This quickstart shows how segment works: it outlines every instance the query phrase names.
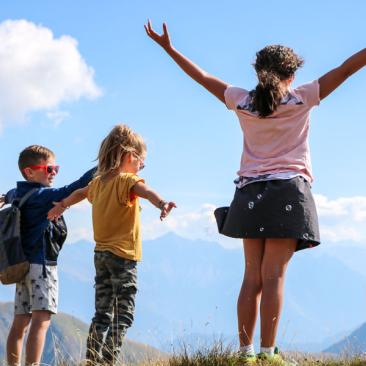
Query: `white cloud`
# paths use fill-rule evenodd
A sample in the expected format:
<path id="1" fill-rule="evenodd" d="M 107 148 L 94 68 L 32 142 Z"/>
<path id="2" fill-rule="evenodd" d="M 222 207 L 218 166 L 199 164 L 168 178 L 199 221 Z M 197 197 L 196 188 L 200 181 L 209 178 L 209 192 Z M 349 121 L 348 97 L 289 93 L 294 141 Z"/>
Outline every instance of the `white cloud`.
<path id="1" fill-rule="evenodd" d="M 339 242 L 344 241 L 350 241 L 358 243 L 366 243 L 366 196 L 342 197 L 331 200 L 324 195 L 316 194 L 314 196 L 316 203 L 319 216 L 321 237 L 323 241 Z"/>
<path id="2" fill-rule="evenodd" d="M 55 127 L 59 126 L 62 122 L 70 116 L 69 112 L 65 111 L 56 110 L 54 111 L 47 112 L 47 116 L 53 123 L 54 127 Z"/>
<path id="3" fill-rule="evenodd" d="M 10 124 L 24 121 L 29 112 L 43 110 L 52 111 L 50 116 L 59 121 L 66 116 L 63 112 L 57 112 L 60 103 L 74 101 L 82 97 L 93 98 L 97 97 L 102 93 L 94 81 L 94 70 L 87 64 L 78 51 L 77 42 L 74 38 L 64 35 L 56 39 L 51 30 L 43 26 L 24 20 L 8 20 L 0 23 L 0 129 Z"/>
<path id="4" fill-rule="evenodd" d="M 366 196 L 342 197 L 334 199 L 330 199 L 324 195 L 316 194 L 314 196 L 319 217 L 321 238 L 322 242 L 342 242 L 347 241 L 357 243 L 363 245 L 366 241 Z M 231 239 L 218 234 L 215 219 L 213 213 L 216 205 L 208 204 L 204 204 L 196 210 L 189 212 L 179 214 L 175 212 L 162 223 L 158 219 L 150 221 L 143 226 L 143 230 L 144 238 L 155 238 L 167 232 L 172 231 L 184 237 L 195 239 L 211 240 L 218 242 L 225 247 L 229 248 L 242 246 L 241 240 Z"/>
<path id="5" fill-rule="evenodd" d="M 216 220 L 213 213 L 216 207 L 215 205 L 208 203 L 202 205 L 193 211 L 180 213 L 178 210 L 173 211 L 163 222 L 157 219 L 142 223 L 142 233 L 144 239 L 154 239 L 169 232 L 173 232 L 183 237 L 191 239 L 199 239 L 217 242 L 227 248 L 232 248 L 242 246 L 242 242 L 241 240 L 229 238 L 219 234 L 217 230 Z"/>
<path id="6" fill-rule="evenodd" d="M 169 232 L 173 232 L 180 236 L 192 239 L 200 239 L 210 241 L 218 242 L 225 247 L 230 248 L 236 247 L 241 245 L 241 240 L 231 239 L 218 234 L 216 223 L 213 212 L 216 207 L 211 204 L 203 204 L 194 211 L 180 213 L 176 209 L 162 222 L 158 217 L 158 211 L 155 212 L 157 219 L 146 219 L 142 220 L 142 236 L 144 240 L 149 240 L 157 238 Z M 72 207 L 67 211 L 66 216 L 69 231 L 68 242 L 73 243 L 82 240 L 94 241 L 91 220 L 91 205 L 85 200 L 80 203 Z"/>
<path id="7" fill-rule="evenodd" d="M 319 215 L 325 217 L 331 217 L 335 218 L 338 217 L 349 218 L 357 222 L 366 222 L 366 196 L 342 197 L 333 200 L 329 199 L 325 196 L 320 194 L 315 194 L 314 197 L 316 202 Z"/>
<path id="8" fill-rule="evenodd" d="M 67 219 L 68 227 L 68 243 L 74 243 L 79 241 L 84 240 L 91 242 L 95 241 L 94 240 L 93 235 L 93 231 L 91 225 L 87 226 L 81 226 L 75 225 L 72 221 L 68 220 Z"/>
<path id="9" fill-rule="evenodd" d="M 87 213 L 89 218 L 90 216 L 91 218 L 91 206 L 90 202 L 86 199 L 85 199 L 71 207 L 71 210 L 81 211 Z"/>
<path id="10" fill-rule="evenodd" d="M 334 242 L 342 242 L 346 241 L 355 242 L 366 242 L 366 236 L 363 230 L 359 230 L 359 228 L 350 226 L 351 225 L 346 225 L 340 224 L 336 222 L 331 225 L 325 225 L 321 224 L 320 227 L 321 240 L 324 241 L 336 243 Z"/>
<path id="11" fill-rule="evenodd" d="M 68 243 L 74 243 L 83 240 L 94 242 L 93 233 L 92 222 L 91 205 L 86 199 L 71 207 L 65 212 L 65 216 L 68 228 Z"/>
<path id="12" fill-rule="evenodd" d="M 366 197 L 362 196 L 331 199 L 323 195 L 315 194 L 315 199 L 319 216 L 321 238 L 322 242 L 332 243 L 343 242 L 351 242 L 356 245 L 364 245 L 366 242 Z M 239 239 L 234 239 L 218 234 L 216 223 L 213 213 L 216 207 L 214 204 L 206 203 L 191 211 L 181 212 L 177 209 L 173 211 L 163 222 L 159 221 L 157 210 L 152 211 L 156 218 L 144 217 L 142 221 L 142 235 L 144 240 L 154 239 L 169 232 L 173 232 L 180 236 L 192 239 L 199 239 L 216 242 L 227 248 L 241 247 L 243 242 Z M 92 234 L 90 206 L 85 200 L 84 202 L 75 207 L 70 210 L 70 241 L 74 242 L 81 239 L 92 240 Z M 142 210 L 148 210 L 148 206 Z"/>

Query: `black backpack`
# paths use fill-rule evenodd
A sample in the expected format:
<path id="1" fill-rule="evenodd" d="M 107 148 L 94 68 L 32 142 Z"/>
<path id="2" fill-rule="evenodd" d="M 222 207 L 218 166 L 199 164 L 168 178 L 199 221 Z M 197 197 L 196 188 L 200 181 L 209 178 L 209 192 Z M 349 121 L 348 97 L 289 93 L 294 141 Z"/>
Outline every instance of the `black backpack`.
<path id="1" fill-rule="evenodd" d="M 57 220 L 53 221 L 49 221 L 49 224 L 44 233 L 45 257 L 45 263 L 49 265 L 56 264 L 59 253 L 62 248 L 67 236 L 67 227 L 63 216 L 60 216 Z"/>
<path id="2" fill-rule="evenodd" d="M 28 192 L 19 200 L 14 200 L 10 207 L 0 210 L 0 281 L 4 284 L 11 284 L 19 282 L 22 280 L 29 270 L 30 265 L 24 253 L 21 241 L 21 234 L 20 227 L 21 213 L 20 209 L 31 195 L 38 189 L 36 187 Z"/>

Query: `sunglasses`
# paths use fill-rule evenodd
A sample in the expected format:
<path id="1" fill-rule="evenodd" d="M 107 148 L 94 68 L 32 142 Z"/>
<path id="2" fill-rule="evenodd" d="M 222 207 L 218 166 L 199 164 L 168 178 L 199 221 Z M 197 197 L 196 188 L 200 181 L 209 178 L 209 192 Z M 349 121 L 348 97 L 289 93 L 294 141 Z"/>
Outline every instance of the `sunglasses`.
<path id="1" fill-rule="evenodd" d="M 145 168 L 144 160 L 136 153 L 134 151 L 132 154 L 138 159 L 140 163 L 140 167 L 139 170 L 141 170 Z"/>
<path id="2" fill-rule="evenodd" d="M 56 175 L 59 171 L 60 166 L 58 165 L 36 165 L 27 167 L 36 170 L 43 170 L 46 172 L 44 173 L 50 174 L 55 173 Z"/>

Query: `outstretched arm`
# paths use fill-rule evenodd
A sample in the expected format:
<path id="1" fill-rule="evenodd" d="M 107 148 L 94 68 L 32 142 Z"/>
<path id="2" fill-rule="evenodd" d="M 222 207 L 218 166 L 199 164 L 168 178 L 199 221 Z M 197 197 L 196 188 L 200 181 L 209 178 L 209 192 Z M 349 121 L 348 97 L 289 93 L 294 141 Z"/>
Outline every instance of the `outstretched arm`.
<path id="1" fill-rule="evenodd" d="M 366 48 L 361 51 L 355 54 L 346 60 L 343 64 L 336 68 L 330 71 L 324 75 L 319 79 L 320 93 L 320 99 L 322 100 L 330 94 L 339 86 L 350 76 L 366 65 Z"/>
<path id="2" fill-rule="evenodd" d="M 162 47 L 182 69 L 188 75 L 214 95 L 221 101 L 225 103 L 224 93 L 229 84 L 207 73 L 178 51 L 172 46 L 169 35 L 166 23 L 163 23 L 163 33 L 164 34 L 160 35 L 153 30 L 150 20 L 144 25 L 147 35 Z"/>
<path id="3" fill-rule="evenodd" d="M 52 220 L 56 219 L 63 214 L 64 211 L 69 207 L 75 204 L 80 202 L 87 197 L 89 186 L 86 186 L 86 187 L 79 189 L 76 190 L 67 197 L 63 199 L 59 202 L 53 202 L 54 206 L 48 213 L 47 219 Z"/>
<path id="4" fill-rule="evenodd" d="M 161 210 L 160 219 L 163 220 L 170 212 L 172 208 L 176 208 L 176 204 L 173 202 L 169 202 L 165 201 L 160 197 L 158 193 L 154 192 L 151 188 L 142 182 L 140 181 L 135 184 L 132 189 L 132 192 L 138 196 L 149 200 L 153 205 Z"/>

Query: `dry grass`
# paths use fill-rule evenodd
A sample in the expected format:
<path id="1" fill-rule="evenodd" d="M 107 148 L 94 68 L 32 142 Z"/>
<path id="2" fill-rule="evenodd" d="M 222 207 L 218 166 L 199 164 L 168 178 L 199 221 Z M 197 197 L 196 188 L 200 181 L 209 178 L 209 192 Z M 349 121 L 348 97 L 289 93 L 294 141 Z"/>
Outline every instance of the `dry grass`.
<path id="1" fill-rule="evenodd" d="M 117 362 L 115 366 L 245 366 L 246 364 L 237 352 L 233 352 L 233 347 L 225 346 L 222 341 L 218 341 L 213 345 L 204 347 L 202 344 L 198 350 L 193 350 L 188 346 L 183 344 L 178 352 L 177 349 L 172 355 L 162 354 L 163 358 L 159 359 L 154 358 L 140 363 L 132 362 L 125 358 L 123 362 Z M 281 355 L 285 361 L 289 361 L 288 365 L 307 366 L 366 366 L 366 354 L 355 356 L 345 356 L 337 358 L 324 354 L 307 354 L 296 352 L 287 352 Z M 98 363 L 92 365 L 88 364 L 86 360 L 72 361 L 60 358 L 55 362 L 55 366 L 108 366 Z M 285 366 L 282 362 L 270 361 L 258 361 L 249 365 L 254 366 Z"/>
<path id="2" fill-rule="evenodd" d="M 206 349 L 193 352 L 189 352 L 187 348 L 183 348 L 182 351 L 172 356 L 166 360 L 149 362 L 138 365 L 141 366 L 244 366 L 245 364 L 241 358 L 228 347 L 223 347 L 221 343 L 217 345 Z M 293 362 L 299 366 L 366 366 L 366 356 L 350 357 L 345 357 L 341 359 L 328 357 L 321 354 L 318 356 L 299 354 L 284 354 L 283 358 L 288 361 Z M 283 363 L 266 361 L 258 361 L 252 366 L 282 366 Z"/>
<path id="3" fill-rule="evenodd" d="M 232 356 L 233 357 L 214 359 L 209 357 L 205 358 L 192 358 L 190 359 L 182 358 L 178 356 L 171 359 L 167 361 L 160 361 L 140 364 L 139 366 L 244 366 L 245 364 L 236 357 Z M 353 358 L 355 359 L 337 360 L 314 360 L 300 359 L 296 360 L 298 366 L 366 366 L 366 358 Z M 253 366 L 282 366 L 280 363 L 267 361 L 258 361 L 254 364 L 250 364 Z"/>

